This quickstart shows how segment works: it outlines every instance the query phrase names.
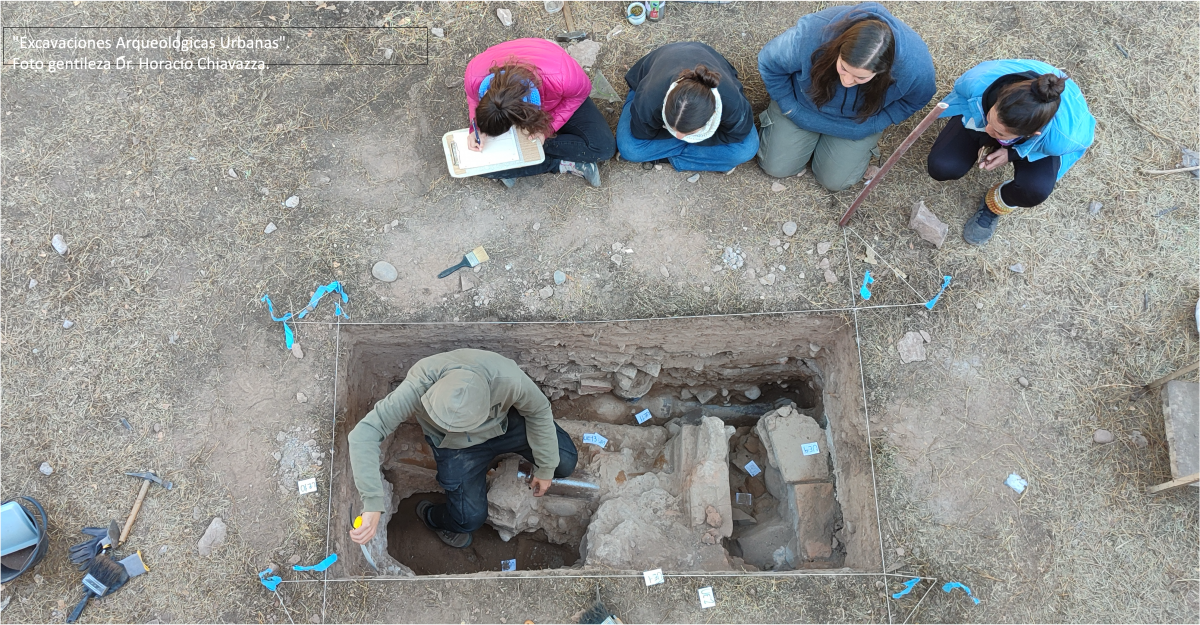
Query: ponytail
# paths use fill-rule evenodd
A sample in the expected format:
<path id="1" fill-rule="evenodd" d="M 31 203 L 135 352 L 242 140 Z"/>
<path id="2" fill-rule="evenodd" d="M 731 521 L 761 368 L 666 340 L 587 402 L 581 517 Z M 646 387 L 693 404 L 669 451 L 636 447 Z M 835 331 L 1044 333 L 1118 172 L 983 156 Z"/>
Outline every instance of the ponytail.
<path id="1" fill-rule="evenodd" d="M 1039 131 L 1051 121 L 1059 108 L 1060 97 L 1065 88 L 1068 78 L 1052 73 L 1046 73 L 1035 78 L 1012 83 L 1003 87 L 997 97 L 995 105 L 999 122 L 1016 134 L 1024 136 L 1031 135 Z"/>
<path id="2" fill-rule="evenodd" d="M 684 69 L 678 76 L 675 88 L 671 90 L 664 106 L 664 117 L 672 128 L 681 133 L 691 133 L 705 126 L 716 110 L 716 99 L 712 91 L 719 86 L 721 75 L 701 63 L 692 69 Z"/>
<path id="3" fill-rule="evenodd" d="M 490 71 L 493 76 L 487 90 L 481 97 L 474 113 L 479 130 L 489 136 L 500 136 L 514 126 L 530 133 L 540 133 L 547 138 L 554 134 L 549 115 L 538 105 L 524 100 L 530 95 L 531 88 L 540 88 L 541 81 L 531 66 L 512 59 L 502 65 L 490 67 Z"/>

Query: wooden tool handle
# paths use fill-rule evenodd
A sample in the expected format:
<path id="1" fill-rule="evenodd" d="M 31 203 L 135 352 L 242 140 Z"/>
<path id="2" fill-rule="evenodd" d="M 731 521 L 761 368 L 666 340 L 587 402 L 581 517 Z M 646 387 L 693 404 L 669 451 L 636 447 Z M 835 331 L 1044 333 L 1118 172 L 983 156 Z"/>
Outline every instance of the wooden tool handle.
<path id="1" fill-rule="evenodd" d="M 151 481 L 147 479 L 143 484 L 124 527 L 121 533 L 118 541 L 118 545 L 123 544 L 127 538 L 139 512 Z"/>

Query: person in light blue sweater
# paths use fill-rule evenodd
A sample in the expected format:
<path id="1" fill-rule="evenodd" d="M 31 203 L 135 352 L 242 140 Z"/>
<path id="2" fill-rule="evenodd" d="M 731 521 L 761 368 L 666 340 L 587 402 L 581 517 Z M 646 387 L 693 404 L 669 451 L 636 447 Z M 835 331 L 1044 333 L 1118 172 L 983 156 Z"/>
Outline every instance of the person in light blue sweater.
<path id="1" fill-rule="evenodd" d="M 1048 198 L 1057 183 L 1093 142 L 1096 123 L 1077 84 L 1054 66 L 1035 60 L 1010 59 L 987 61 L 969 70 L 956 81 L 951 92 L 944 100 L 949 107 L 938 116 L 948 119 L 931 149 L 927 162 L 929 175 L 940 182 L 964 177 L 977 163 L 980 169 L 991 170 L 1013 164 L 1013 178 L 994 185 L 985 193 L 975 214 L 964 224 L 963 239 L 971 245 L 983 245 L 994 235 L 999 217 L 1010 213 L 1017 208 L 1037 206 Z"/>
<path id="2" fill-rule="evenodd" d="M 815 179 L 832 192 L 846 189 L 862 178 L 884 129 L 902 122 L 927 105 L 936 92 L 934 67 L 927 46 L 918 34 L 876 2 L 834 7 L 801 17 L 795 25 L 768 43 L 758 54 L 759 71 L 772 102 L 760 116 L 759 164 L 766 173 L 777 178 L 800 174 L 810 161 Z"/>

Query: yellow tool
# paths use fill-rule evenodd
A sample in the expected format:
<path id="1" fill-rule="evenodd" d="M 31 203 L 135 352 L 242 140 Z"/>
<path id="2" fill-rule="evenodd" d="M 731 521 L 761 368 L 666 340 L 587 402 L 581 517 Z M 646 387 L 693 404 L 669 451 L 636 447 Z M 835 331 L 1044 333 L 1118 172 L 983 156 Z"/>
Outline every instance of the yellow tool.
<path id="1" fill-rule="evenodd" d="M 362 551 L 364 556 L 373 569 L 378 573 L 378 568 L 373 558 L 369 552 L 366 545 L 359 545 Z M 362 524 L 362 516 L 360 515 L 355 517 L 352 523 L 354 529 L 360 528 Z"/>

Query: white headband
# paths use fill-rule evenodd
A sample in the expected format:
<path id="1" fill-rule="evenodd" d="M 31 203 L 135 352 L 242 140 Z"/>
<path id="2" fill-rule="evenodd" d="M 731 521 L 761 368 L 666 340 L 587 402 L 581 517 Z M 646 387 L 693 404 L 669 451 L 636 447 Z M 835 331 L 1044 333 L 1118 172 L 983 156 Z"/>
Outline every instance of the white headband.
<path id="1" fill-rule="evenodd" d="M 720 124 L 722 112 L 722 100 L 717 88 L 710 89 L 715 97 L 715 106 L 713 114 L 708 120 L 705 125 L 692 134 L 684 136 L 682 140 L 688 143 L 695 144 L 706 140 L 712 137 L 715 133 Z M 662 116 L 665 127 L 673 134 L 680 134 L 670 124 L 667 119 L 665 114 L 669 97 L 672 90 L 678 85 L 678 81 L 674 81 L 669 87 L 664 100 Z"/>

